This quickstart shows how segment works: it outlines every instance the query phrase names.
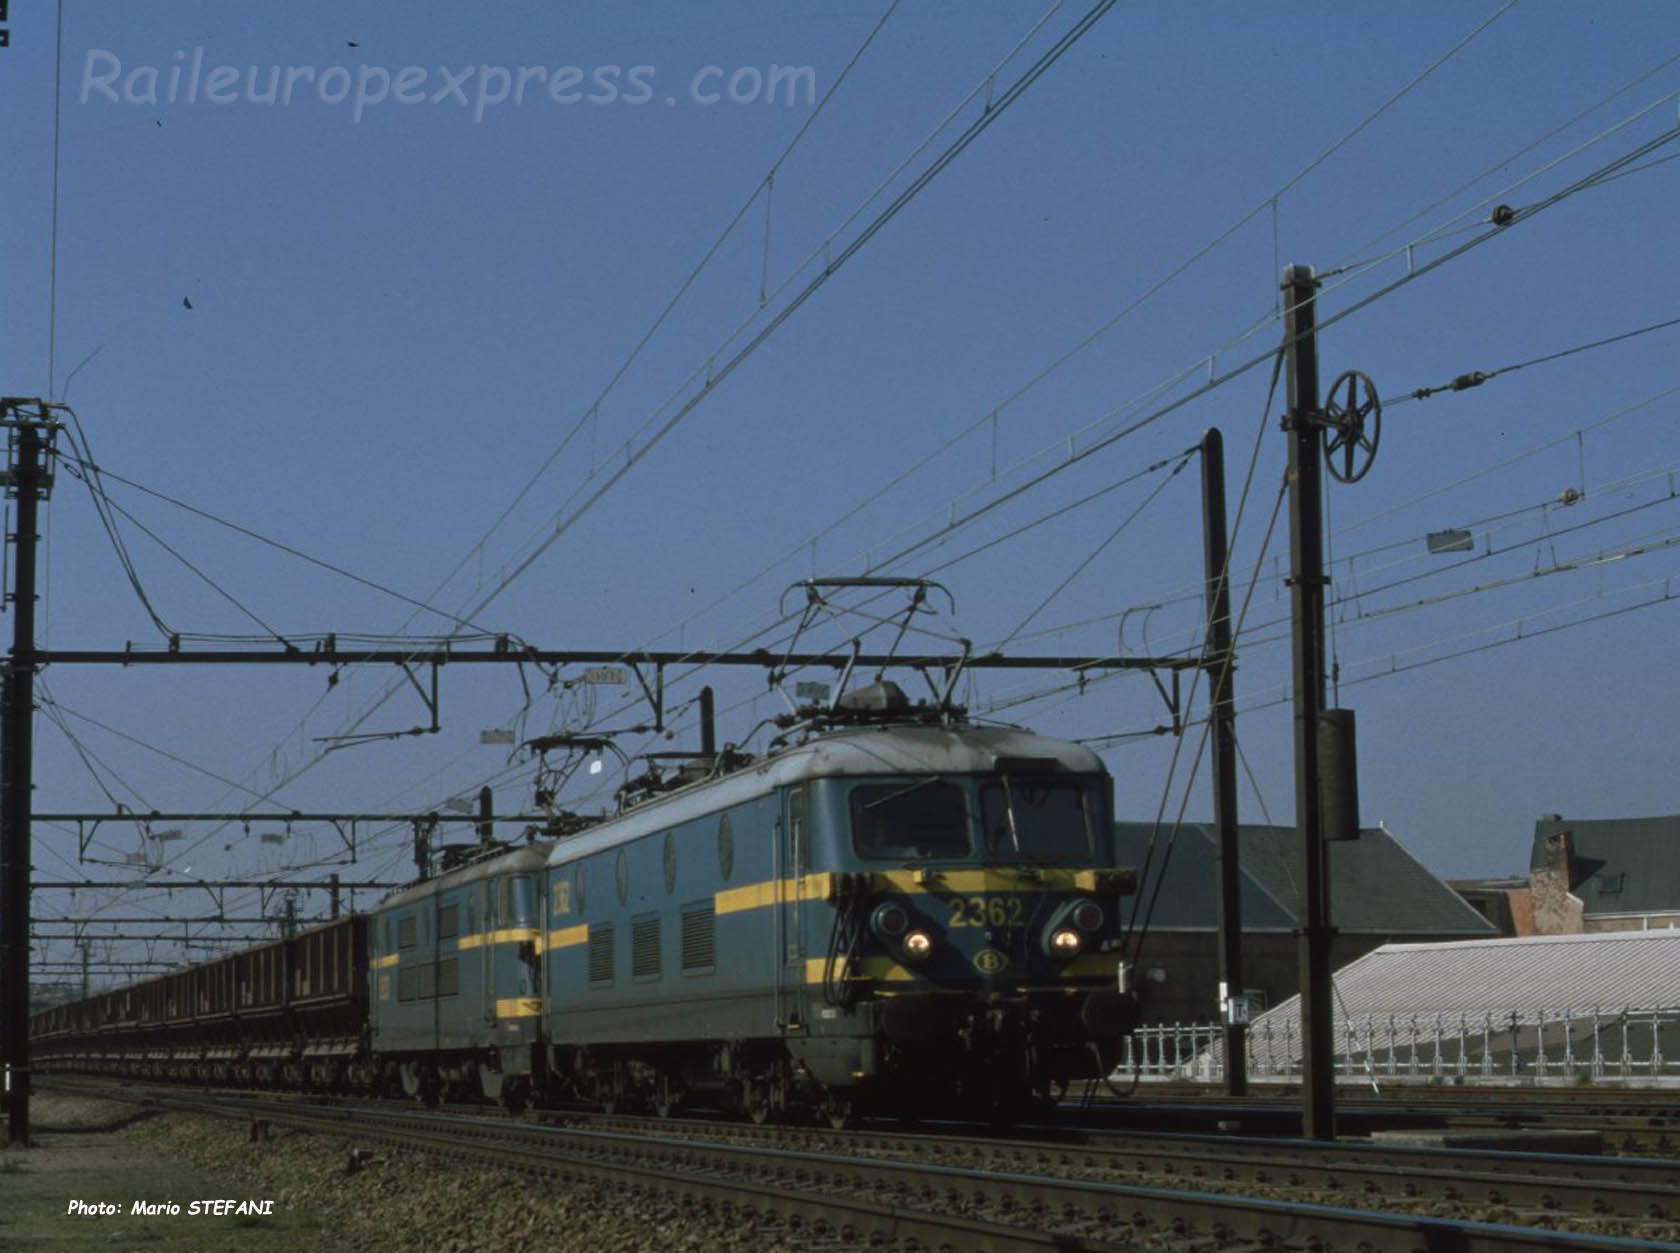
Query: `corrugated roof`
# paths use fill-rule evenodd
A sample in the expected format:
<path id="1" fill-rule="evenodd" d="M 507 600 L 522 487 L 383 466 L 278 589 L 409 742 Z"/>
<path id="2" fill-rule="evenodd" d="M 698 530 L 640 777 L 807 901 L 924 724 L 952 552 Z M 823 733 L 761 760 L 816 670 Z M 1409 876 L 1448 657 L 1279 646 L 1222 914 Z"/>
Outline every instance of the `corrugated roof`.
<path id="1" fill-rule="evenodd" d="M 1420 944 L 1386 944 L 1335 973 L 1335 1016 L 1341 1021 L 1386 1015 L 1443 1016 L 1515 1013 L 1526 1018 L 1537 1012 L 1680 1008 L 1680 929 Z M 1299 997 L 1292 997 L 1261 1016 L 1256 1023 L 1285 1023 L 1299 1017 Z"/>
<path id="2" fill-rule="evenodd" d="M 1484 918 L 1412 856 L 1392 833 L 1380 827 L 1363 829 L 1358 840 L 1330 844 L 1331 906 L 1333 926 L 1348 934 L 1485 937 L 1496 931 Z M 1299 841 L 1294 827 L 1242 825 L 1239 829 L 1239 864 L 1243 877 L 1241 907 L 1244 930 L 1291 930 L 1297 926 L 1296 867 Z M 1213 928 L 1216 924 L 1215 835 L 1207 824 L 1183 824 L 1167 865 L 1151 926 L 1167 928 Z M 1142 868 L 1154 829 L 1151 823 L 1118 822 L 1116 829 L 1120 861 Z M 1163 829 L 1148 877 L 1139 894 L 1140 907 L 1146 908 L 1160 873 L 1169 827 Z"/>
<path id="3" fill-rule="evenodd" d="M 1647 818 L 1583 820 L 1543 819 L 1536 822 L 1531 855 L 1531 870 L 1545 867 L 1545 839 L 1560 832 L 1570 832 L 1574 855 L 1570 890 L 1583 901 L 1584 914 L 1645 914 L 1680 910 L 1680 815 Z"/>

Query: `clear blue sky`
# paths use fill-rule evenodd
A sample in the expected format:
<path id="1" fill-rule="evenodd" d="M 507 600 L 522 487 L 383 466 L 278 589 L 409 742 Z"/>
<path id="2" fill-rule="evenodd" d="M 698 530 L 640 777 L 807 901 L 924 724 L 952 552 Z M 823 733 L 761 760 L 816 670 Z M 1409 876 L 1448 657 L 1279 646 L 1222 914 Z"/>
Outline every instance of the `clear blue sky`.
<path id="1" fill-rule="evenodd" d="M 1236 539 L 1239 601 L 1260 552 L 1286 451 L 1264 363 L 1199 396 L 1198 384 L 1275 347 L 1279 267 L 1294 260 L 1330 271 L 1319 316 L 1329 319 L 1407 275 L 1482 235 L 1492 203 L 1533 207 L 1675 128 L 1680 23 L 1671 4 L 1117 5 L 660 441 L 647 442 L 705 374 L 760 329 L 860 230 L 1087 10 L 997 3 L 899 5 L 762 191 L 763 180 L 888 9 L 881 3 L 664 5 L 228 4 L 68 0 L 63 17 L 55 333 L 50 335 L 55 49 L 52 5 L 15 5 L 0 77 L 9 196 L 0 227 L 8 315 L 1 391 L 69 398 L 101 466 L 457 615 L 492 597 L 475 622 L 549 648 L 723 646 L 771 641 L 781 590 L 809 574 L 937 574 L 957 603 L 931 627 L 1020 651 L 1179 651 L 1195 642 L 1201 558 L 1196 471 L 1140 473 L 1222 426 L 1234 499 L 1259 434 L 1253 494 Z M 1673 604 L 1658 604 L 1677 565 L 1676 327 L 1497 378 L 1480 389 L 1392 406 L 1371 475 L 1331 491 L 1334 650 L 1360 723 L 1363 807 L 1441 875 L 1522 873 L 1534 818 L 1676 812 Z M 46 689 L 112 796 L 143 809 L 265 806 L 431 808 L 493 779 L 502 810 L 528 803 L 530 772 L 478 739 L 483 728 L 623 727 L 644 717 L 616 688 L 525 698 L 513 671 L 445 670 L 441 734 L 317 755 L 391 686 L 390 674 L 198 669 L 111 672 L 59 667 Z M 1677 317 L 1674 144 L 1516 224 L 1325 331 L 1324 379 L 1357 367 L 1389 398 Z M 453 625 L 107 480 L 110 497 L 280 635 L 442 633 Z M 160 646 L 80 483 L 62 473 L 50 506 L 43 632 L 50 647 Z M 1282 519 L 1245 618 L 1238 692 L 1245 821 L 1292 820 Z M 1067 737 L 1125 736 L 1165 721 L 1154 686 L 1137 675 L 1046 695 L 1059 676 L 978 676 L 964 692 L 976 709 Z M 158 615 L 186 636 L 263 630 L 121 514 L 115 519 Z M 333 855 L 331 833 L 298 831 L 281 846 L 234 828 L 189 828 L 160 878 L 264 871 Z M 1195 736 L 1175 763 L 1169 738 L 1101 740 L 1125 819 L 1179 812 Z M 38 735 L 39 810 L 110 806 L 70 739 L 44 715 Z M 781 704 L 747 674 L 716 675 L 725 739 L 742 738 Z M 757 198 L 616 385 L 613 375 L 756 188 Z M 376 837 L 349 876 L 402 873 L 408 833 Z M 49 877 L 76 873 L 73 837 L 40 828 L 36 864 Z M 358 724 L 374 732 L 426 721 L 406 690 Z M 1428 557 L 1423 536 L 1452 526 L 1472 531 L 1474 553 Z M 107 827 L 89 851 L 119 862 L 139 841 Z M 1180 397 L 1183 406 L 1095 452 L 1092 445 Z M 1089 346 L 1020 395 L 1020 389 L 1111 321 Z M 1187 814 L 1209 813 L 1204 766 Z M 544 535 L 554 542 L 497 593 Z M 261 98 L 291 71 L 292 100 Z"/>

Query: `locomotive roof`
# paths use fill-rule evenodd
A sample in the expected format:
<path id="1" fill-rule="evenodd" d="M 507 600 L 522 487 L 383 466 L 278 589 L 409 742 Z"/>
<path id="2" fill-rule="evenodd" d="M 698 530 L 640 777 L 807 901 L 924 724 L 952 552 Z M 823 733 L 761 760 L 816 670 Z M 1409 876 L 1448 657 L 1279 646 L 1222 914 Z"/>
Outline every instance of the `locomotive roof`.
<path id="1" fill-rule="evenodd" d="M 540 871 L 547 863 L 551 845 L 545 842 L 510 850 L 449 871 L 395 892 L 380 902 L 375 912 L 425 899 L 442 890 L 448 890 L 494 876 L 511 873 Z"/>
<path id="2" fill-rule="evenodd" d="M 781 787 L 810 779 L 855 776 L 990 773 L 1000 759 L 1053 760 L 1057 773 L 1103 773 L 1101 759 L 1084 746 L 1011 727 L 957 727 L 886 725 L 833 732 L 765 758 L 723 778 L 700 782 L 651 800 L 553 846 L 550 863 L 557 866 L 628 840 L 716 812 Z"/>

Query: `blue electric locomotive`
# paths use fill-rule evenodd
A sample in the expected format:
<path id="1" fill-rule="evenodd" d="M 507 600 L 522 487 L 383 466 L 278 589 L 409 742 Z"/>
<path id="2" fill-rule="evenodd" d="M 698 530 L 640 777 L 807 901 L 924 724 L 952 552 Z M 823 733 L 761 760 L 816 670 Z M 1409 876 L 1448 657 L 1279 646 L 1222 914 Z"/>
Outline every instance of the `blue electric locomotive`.
<path id="1" fill-rule="evenodd" d="M 382 1088 L 433 1102 L 446 1090 L 489 1097 L 517 1110 L 541 1078 L 540 891 L 550 844 L 541 842 L 509 851 L 501 848 L 445 850 L 465 862 L 387 898 L 370 916 L 369 998 L 370 1043 L 374 1080 Z"/>
<path id="2" fill-rule="evenodd" d="M 1083 747 L 1016 729 L 976 727 L 908 702 L 890 682 L 852 693 L 835 713 L 850 722 L 739 768 L 650 799 L 554 847 L 549 860 L 544 985 L 550 1078 L 573 1095 L 606 1106 L 670 1110 L 686 1102 L 742 1110 L 759 1120 L 791 1107 L 812 1107 L 839 1123 L 862 1111 L 1009 1110 L 1054 1096 L 1071 1080 L 1109 1073 L 1118 1044 L 1135 1023 L 1135 1002 L 1117 986 L 1121 896 L 1135 887 L 1135 874 L 1114 865 L 1111 782 L 1099 759 Z"/>

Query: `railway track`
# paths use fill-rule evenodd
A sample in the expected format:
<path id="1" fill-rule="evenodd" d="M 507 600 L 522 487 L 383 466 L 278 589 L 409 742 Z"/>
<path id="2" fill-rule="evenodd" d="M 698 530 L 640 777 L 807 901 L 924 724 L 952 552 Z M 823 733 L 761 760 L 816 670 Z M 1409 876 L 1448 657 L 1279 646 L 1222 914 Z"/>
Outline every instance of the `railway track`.
<path id="1" fill-rule="evenodd" d="M 548 1123 L 443 1114 L 365 1102 L 339 1103 L 151 1088 L 101 1089 L 100 1095 L 460 1158 L 467 1154 L 513 1170 L 661 1193 L 726 1213 L 776 1214 L 790 1229 L 845 1241 L 895 1240 L 935 1248 L 1248 1248 L 1396 1251 L 1680 1248 L 1672 1221 L 1629 1239 L 1581 1228 L 1680 1211 L 1680 1164 L 1516 1154 L 1466 1154 L 1172 1136 L 1133 1145 L 982 1140 L 967 1136 L 816 1132 L 715 1123 L 566 1116 Z M 1566 1230 L 1368 1208 L 1424 1180 L 1456 1178 L 1462 1204 L 1493 1207 L 1540 1222 L 1577 1225 Z M 1352 1193 L 1363 1206 L 1300 1199 L 1301 1193 Z"/>
<path id="2" fill-rule="evenodd" d="M 1050 1138 L 965 1134 L 909 1134 L 868 1130 L 849 1132 L 708 1122 L 675 1124 L 682 1132 L 733 1143 L 758 1143 L 1056 1175 L 1199 1188 L 1245 1187 L 1349 1196 L 1364 1204 L 1405 1204 L 1440 1201 L 1483 1207 L 1510 1207 L 1532 1212 L 1613 1215 L 1631 1219 L 1680 1221 L 1680 1161 L 1355 1143 L 1323 1144 L 1292 1139 L 1163 1133 L 1095 1134 L 1037 1128 Z M 598 1129 L 671 1134 L 671 1121 L 567 1114 L 565 1120 Z"/>
<path id="3" fill-rule="evenodd" d="M 1363 1135 L 1379 1129 L 1410 1128 L 1448 1131 L 1505 1130 L 1592 1130 L 1609 1149 L 1662 1157 L 1680 1150 L 1680 1092 L 1651 1091 L 1616 1093 L 1513 1088 L 1440 1090 L 1412 1088 L 1380 1095 L 1365 1093 L 1357 1101 L 1344 1096 L 1337 1107 L 1337 1128 L 1345 1135 Z M 1176 1090 L 1136 1100 L 1101 1099 L 1081 1108 L 1080 1115 L 1094 1123 L 1127 1128 L 1167 1127 L 1189 1131 L 1227 1125 L 1279 1136 L 1299 1134 L 1300 1096 L 1229 1098 L 1222 1093 L 1199 1089 Z"/>

